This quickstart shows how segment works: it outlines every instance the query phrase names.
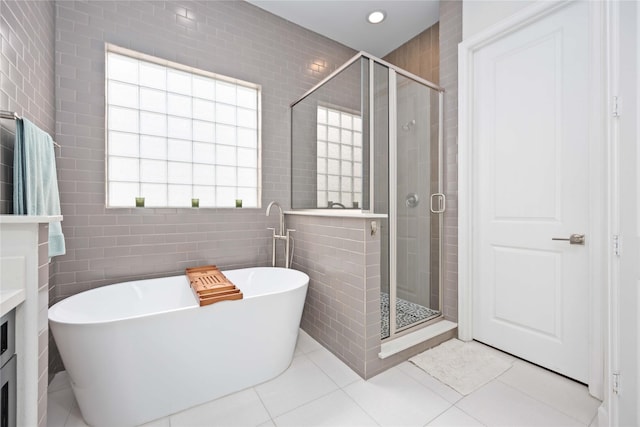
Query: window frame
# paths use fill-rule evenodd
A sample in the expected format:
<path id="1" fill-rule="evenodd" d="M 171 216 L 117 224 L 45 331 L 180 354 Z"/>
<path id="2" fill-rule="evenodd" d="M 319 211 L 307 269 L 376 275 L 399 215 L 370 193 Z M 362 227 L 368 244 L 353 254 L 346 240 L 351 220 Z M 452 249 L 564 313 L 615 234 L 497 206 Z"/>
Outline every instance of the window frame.
<path id="1" fill-rule="evenodd" d="M 256 91 L 256 188 L 256 205 L 248 209 L 261 209 L 262 201 L 262 91 L 261 85 L 168 60 L 105 42 L 104 86 L 105 106 L 104 120 L 105 132 L 105 208 L 110 209 L 135 208 L 135 200 L 129 205 L 110 205 L 109 188 L 111 182 L 109 174 L 110 141 L 109 134 L 109 117 L 109 82 L 112 80 L 109 75 L 109 54 L 116 54 L 160 66 L 230 84 L 251 89 Z M 163 209 L 177 209 L 190 208 L 190 205 L 169 205 L 169 198 L 166 205 L 151 205 L 145 207 Z M 200 206 L 201 209 L 228 209 L 235 208 L 234 202 L 224 206 L 215 204 L 214 198 L 214 206 Z M 232 167 L 236 169 L 241 168 L 237 156 L 235 163 Z M 138 152 L 138 157 L 131 157 L 139 162 L 145 159 Z M 237 193 L 237 188 L 253 188 L 239 186 L 237 181 L 233 187 Z M 200 99 L 192 94 L 189 97 L 192 103 L 194 99 Z M 159 184 L 170 185 L 167 175 L 165 182 Z M 192 159 L 189 163 L 192 167 L 197 164 Z M 233 145 L 238 148 L 237 135 Z M 145 112 L 138 105 L 137 112 Z M 192 181 L 190 185 L 192 189 L 197 185 Z M 213 146 L 224 145 L 213 141 Z M 140 187 L 142 183 L 139 177 L 137 183 Z M 193 136 L 188 140 L 193 144 L 194 140 Z M 213 127 L 220 122 L 212 121 Z M 162 138 L 170 139 L 168 133 Z M 233 107 L 240 108 L 236 102 Z M 189 118 L 193 124 L 194 117 Z M 140 139 L 140 128 L 137 134 Z M 172 93 L 165 89 L 164 93 Z M 238 124 L 233 125 L 237 130 Z M 169 159 L 160 161 L 169 162 Z M 214 175 L 211 180 L 216 180 Z M 212 102 L 216 103 L 215 98 Z"/>

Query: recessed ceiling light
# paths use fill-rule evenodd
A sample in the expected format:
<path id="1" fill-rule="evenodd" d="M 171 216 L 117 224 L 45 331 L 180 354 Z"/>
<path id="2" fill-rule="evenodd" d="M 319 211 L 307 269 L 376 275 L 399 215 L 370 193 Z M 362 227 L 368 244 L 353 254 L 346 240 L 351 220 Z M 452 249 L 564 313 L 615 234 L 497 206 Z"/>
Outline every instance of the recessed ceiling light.
<path id="1" fill-rule="evenodd" d="M 386 17 L 386 15 L 384 11 L 376 10 L 378 11 L 374 11 L 369 14 L 367 19 L 369 23 L 376 24 L 381 23 Z"/>

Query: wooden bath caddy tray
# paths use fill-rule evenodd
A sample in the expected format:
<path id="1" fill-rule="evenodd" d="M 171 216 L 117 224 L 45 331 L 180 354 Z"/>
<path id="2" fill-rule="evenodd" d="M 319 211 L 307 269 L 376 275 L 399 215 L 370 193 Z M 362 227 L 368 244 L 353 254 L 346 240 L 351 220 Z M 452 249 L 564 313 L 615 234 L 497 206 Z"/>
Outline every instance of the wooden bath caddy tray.
<path id="1" fill-rule="evenodd" d="M 185 271 L 189 279 L 191 287 L 199 301 L 200 306 L 204 306 L 226 300 L 236 300 L 244 298 L 242 292 L 234 285 L 227 278 L 215 265 L 209 265 L 200 267 L 188 268 Z"/>

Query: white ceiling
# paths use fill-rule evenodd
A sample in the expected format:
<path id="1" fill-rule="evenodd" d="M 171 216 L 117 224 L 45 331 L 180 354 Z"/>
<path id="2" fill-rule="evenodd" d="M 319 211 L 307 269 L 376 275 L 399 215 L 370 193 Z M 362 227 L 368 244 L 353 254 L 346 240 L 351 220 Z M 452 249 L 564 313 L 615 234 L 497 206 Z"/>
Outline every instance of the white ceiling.
<path id="1" fill-rule="evenodd" d="M 377 57 L 382 57 L 434 24 L 439 20 L 439 0 L 397 0 L 377 1 L 355 0 L 340 1 L 332 0 L 246 0 L 260 8 L 359 51 L 365 51 Z M 386 12 L 386 19 L 380 24 L 371 24 L 367 22 L 367 15 L 374 10 L 382 10 Z"/>

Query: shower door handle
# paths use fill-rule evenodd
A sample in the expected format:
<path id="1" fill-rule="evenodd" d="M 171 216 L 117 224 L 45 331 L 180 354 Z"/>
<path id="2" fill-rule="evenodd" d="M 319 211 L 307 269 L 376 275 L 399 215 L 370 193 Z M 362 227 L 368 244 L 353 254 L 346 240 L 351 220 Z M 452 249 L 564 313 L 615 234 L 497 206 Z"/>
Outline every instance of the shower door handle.
<path id="1" fill-rule="evenodd" d="M 552 238 L 552 240 L 557 241 L 569 241 L 570 244 L 575 245 L 584 245 L 585 243 L 585 235 L 583 234 L 571 234 L 569 238 L 560 238 L 556 237 Z"/>
<path id="2" fill-rule="evenodd" d="M 438 214 L 438 213 L 442 213 L 445 211 L 446 207 L 446 198 L 445 194 L 441 193 L 435 193 L 431 195 L 430 204 L 430 212 Z M 437 200 L 437 209 L 436 207 L 436 203 L 433 202 Z"/>

